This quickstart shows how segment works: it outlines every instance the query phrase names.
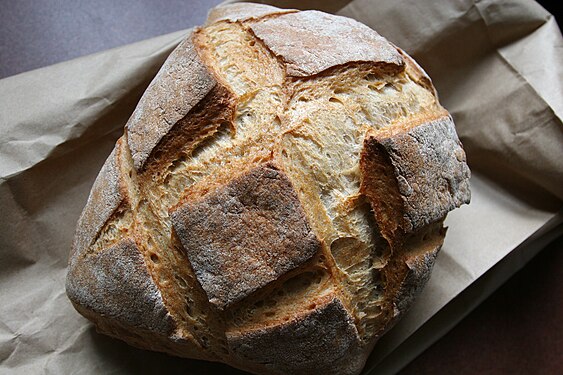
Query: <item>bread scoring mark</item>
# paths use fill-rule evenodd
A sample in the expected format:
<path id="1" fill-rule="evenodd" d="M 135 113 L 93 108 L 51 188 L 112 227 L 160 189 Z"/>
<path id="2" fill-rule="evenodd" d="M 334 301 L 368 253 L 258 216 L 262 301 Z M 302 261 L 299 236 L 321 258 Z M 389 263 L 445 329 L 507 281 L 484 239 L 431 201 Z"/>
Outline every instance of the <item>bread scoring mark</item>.
<path id="1" fill-rule="evenodd" d="M 79 220 L 71 254 L 71 263 L 78 257 L 95 253 L 118 242 L 129 234 L 132 226 L 133 218 L 133 211 L 136 203 L 135 198 L 136 185 L 133 181 L 135 175 L 131 171 L 130 155 L 123 137 L 117 141 L 116 145 L 106 160 L 91 190 L 88 200 Z"/>
<path id="2" fill-rule="evenodd" d="M 376 337 L 380 336 L 390 328 L 407 310 L 412 302 L 421 291 L 430 277 L 430 271 L 434 264 L 435 259 L 442 246 L 446 232 L 441 219 L 415 232 L 406 235 L 401 246 L 394 249 L 394 254 L 390 259 L 388 265 L 381 270 L 381 277 L 387 297 L 382 301 L 380 318 L 374 321 L 372 329 Z"/>
<path id="3" fill-rule="evenodd" d="M 296 315 L 302 314 L 304 309 L 309 310 L 314 309 L 312 300 L 329 290 L 334 289 L 329 271 L 324 265 L 321 253 L 316 255 L 299 269 L 292 270 L 281 276 L 275 281 L 253 293 L 251 298 L 247 298 L 226 311 L 227 331 L 246 330 L 266 324 L 273 325 L 291 320 Z"/>
<path id="4" fill-rule="evenodd" d="M 455 128 L 451 117 L 447 114 L 433 120 L 422 116 L 418 118 L 414 117 L 397 124 L 392 128 L 371 132 L 367 135 L 361 163 L 363 172 L 362 192 L 368 196 L 374 209 L 384 235 L 392 245 L 399 243 L 404 236 L 444 217 L 448 212 L 470 201 L 469 182 L 470 173 L 465 160 L 465 154 L 455 132 Z M 373 170 L 381 172 L 380 174 L 369 174 Z"/>
<path id="5" fill-rule="evenodd" d="M 177 337 L 187 340 L 193 339 L 199 350 L 206 353 L 206 359 L 215 360 L 224 356 L 226 349 L 221 318 L 209 309 L 204 293 L 197 281 L 193 271 L 178 240 L 172 232 L 172 227 L 168 213 L 169 207 L 177 203 L 182 191 L 201 176 L 182 173 L 182 166 L 203 150 L 208 148 L 221 146 L 223 140 L 231 138 L 229 130 L 235 101 L 232 92 L 219 82 L 206 97 L 206 101 L 202 101 L 192 108 L 191 112 L 160 141 L 157 152 L 151 155 L 152 160 L 148 161 L 139 178 L 142 199 L 138 209 L 139 217 L 136 229 L 137 236 L 142 240 L 145 251 L 149 256 L 148 266 L 162 291 L 166 306 L 178 323 Z"/>
<path id="6" fill-rule="evenodd" d="M 348 298 L 345 302 L 355 317 L 360 335 L 365 342 L 373 338 L 386 295 L 381 272 L 392 255 L 389 245 L 382 237 L 369 202 L 360 189 L 361 176 L 360 159 L 366 134 L 371 131 L 390 128 L 403 119 L 420 114 L 430 114 L 441 110 L 435 96 L 413 80 L 405 71 L 390 74 L 377 65 L 360 63 L 330 69 L 317 76 L 290 80 L 288 84 L 291 95 L 285 117 L 289 123 L 289 130 L 285 131 L 279 146 L 279 155 L 300 196 L 312 226 L 334 259 L 340 281 Z M 378 176 L 377 171 L 370 171 L 370 176 Z"/>
<path id="7" fill-rule="evenodd" d="M 201 180 L 213 176 L 236 163 L 238 159 L 250 153 L 253 163 L 260 159 L 266 160 L 271 156 L 267 145 L 272 144 L 281 120 L 274 115 L 269 115 L 268 111 L 282 106 L 280 82 L 284 74 L 272 75 L 273 69 L 268 69 L 268 77 L 259 74 L 267 69 L 249 66 L 253 60 L 271 63 L 257 45 L 251 49 L 256 56 L 248 56 L 248 50 L 241 50 L 241 58 L 234 57 L 229 60 L 230 49 L 220 49 L 226 44 L 230 46 L 241 44 L 243 48 L 252 47 L 246 33 L 237 28 L 233 34 L 229 28 L 222 37 L 229 40 L 207 39 L 210 35 L 216 38 L 213 33 L 197 32 L 191 38 L 196 46 L 196 52 L 210 69 L 217 83 L 201 102 L 197 104 L 161 138 L 140 172 L 140 200 L 135 231 L 143 246 L 149 269 L 163 293 L 165 304 L 178 324 L 177 336 L 187 338 L 194 337 L 201 350 L 207 351 L 210 359 L 227 355 L 222 318 L 211 308 L 179 241 L 173 232 L 168 210 L 178 202 L 184 190 Z M 240 68 L 219 67 L 219 60 L 228 65 L 237 60 Z M 224 78 L 219 69 L 231 70 L 232 74 Z M 247 77 L 254 70 L 259 69 L 249 81 Z M 256 124 L 262 124 L 261 131 L 256 132 Z"/>
<path id="8" fill-rule="evenodd" d="M 126 126 L 128 134 L 128 144 L 131 151 L 135 169 L 141 170 L 155 147 L 168 132 L 175 126 L 181 126 L 181 120 L 186 117 L 193 107 L 199 103 L 215 86 L 216 82 L 209 72 L 207 67 L 200 59 L 192 41 L 192 34 L 183 40 L 168 58 L 143 95 Z"/>
<path id="9" fill-rule="evenodd" d="M 131 233 L 133 226 L 134 214 L 128 202 L 122 202 L 114 212 L 108 219 L 106 223 L 100 231 L 91 245 L 88 250 L 88 254 L 96 253 L 120 241 L 125 236 Z"/>

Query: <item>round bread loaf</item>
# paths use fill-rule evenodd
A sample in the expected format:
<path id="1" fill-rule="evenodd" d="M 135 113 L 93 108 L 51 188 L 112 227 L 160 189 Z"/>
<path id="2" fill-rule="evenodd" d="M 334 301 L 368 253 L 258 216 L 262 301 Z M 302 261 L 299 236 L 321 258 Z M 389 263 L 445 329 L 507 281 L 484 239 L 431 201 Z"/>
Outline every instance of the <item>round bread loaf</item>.
<path id="1" fill-rule="evenodd" d="M 442 222 L 449 211 L 469 201 L 469 169 L 451 117 L 439 103 L 430 79 L 410 57 L 366 26 L 350 19 L 313 11 L 284 10 L 268 6 L 242 3 L 213 9 L 205 26 L 194 30 L 174 50 L 144 94 L 96 180 L 78 224 L 67 276 L 67 293 L 77 311 L 95 323 L 98 331 L 139 347 L 179 356 L 223 362 L 257 374 L 359 374 L 377 339 L 405 312 L 428 278 L 445 233 Z"/>

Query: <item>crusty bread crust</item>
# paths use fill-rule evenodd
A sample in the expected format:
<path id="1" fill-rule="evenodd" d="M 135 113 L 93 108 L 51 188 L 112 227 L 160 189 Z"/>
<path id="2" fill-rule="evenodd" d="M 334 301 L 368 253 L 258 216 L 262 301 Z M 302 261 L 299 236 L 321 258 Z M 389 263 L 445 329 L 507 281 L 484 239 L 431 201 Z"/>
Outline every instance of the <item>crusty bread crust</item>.
<path id="1" fill-rule="evenodd" d="M 394 127 L 368 133 L 365 141 L 361 164 L 363 178 L 361 190 L 370 200 L 382 232 L 387 239 L 392 242 L 400 241 L 404 236 L 444 217 L 448 212 L 470 201 L 470 194 L 468 181 L 470 173 L 462 146 L 457 137 L 452 118 L 447 114 L 434 120 L 415 119 L 403 124 L 398 124 Z M 382 173 L 369 173 L 376 170 Z"/>
<path id="2" fill-rule="evenodd" d="M 85 207 L 79 219 L 72 249 L 70 260 L 71 262 L 90 247 L 103 226 L 117 209 L 125 198 L 124 185 L 118 166 L 119 164 L 119 155 L 122 145 L 122 140 L 120 140 L 108 157 L 97 177 L 92 188 Z"/>
<path id="3" fill-rule="evenodd" d="M 352 19 L 332 15 L 316 11 L 307 11 L 280 15 L 276 17 L 270 17 L 251 23 L 250 28 L 256 37 L 260 39 L 273 53 L 284 61 L 288 76 L 305 77 L 314 75 L 333 67 L 354 62 L 368 61 L 383 65 L 389 65 L 392 70 L 403 66 L 403 61 L 399 53 L 391 44 L 372 29 Z"/>
<path id="4" fill-rule="evenodd" d="M 283 10 L 265 5 L 237 4 L 211 10 L 206 27 L 196 29 L 175 49 L 145 93 L 97 178 L 77 227 L 67 278 L 67 294 L 78 311 L 96 324 L 98 330 L 136 346 L 180 356 L 218 361 L 258 374 L 359 374 L 377 339 L 406 311 L 427 280 L 446 233 L 442 222 L 449 211 L 469 201 L 469 169 L 451 117 L 439 103 L 430 78 L 413 59 L 372 30 L 353 20 L 313 11 Z"/>
<path id="5" fill-rule="evenodd" d="M 201 102 L 217 83 L 207 66 L 203 63 L 195 49 L 191 35 L 184 39 L 168 58 L 144 94 L 126 126 L 128 135 L 127 139 L 135 167 L 138 170 L 142 168 L 155 147 L 174 126 L 179 126 L 181 122 L 196 105 Z"/>
<path id="6" fill-rule="evenodd" d="M 356 352 L 360 351 L 361 342 L 352 317 L 342 302 L 336 295 L 329 293 L 314 300 L 309 309 L 301 314 L 293 316 L 291 320 L 272 326 L 267 326 L 246 330 L 242 329 L 227 332 L 227 339 L 230 349 L 239 359 L 263 365 L 269 372 L 279 374 L 303 374 L 320 373 L 333 374 L 352 373 L 360 371 L 364 364 Z"/>
<path id="7" fill-rule="evenodd" d="M 188 191 L 178 206 L 171 211 L 172 223 L 200 283 L 208 296 L 209 302 L 222 309 L 246 297 L 258 289 L 277 279 L 282 275 L 304 263 L 319 251 L 320 247 L 319 241 L 308 225 L 304 212 L 289 179 L 273 165 L 265 164 L 245 173 L 215 191 L 199 196 Z"/>
<path id="8" fill-rule="evenodd" d="M 103 316 L 110 316 L 124 326 L 147 331 L 167 337 L 173 333 L 174 325 L 163 303 L 160 292 L 153 282 L 148 272 L 141 253 L 132 239 L 125 239 L 101 252 L 85 258 L 70 269 L 67 285 L 67 293 L 75 304 Z"/>

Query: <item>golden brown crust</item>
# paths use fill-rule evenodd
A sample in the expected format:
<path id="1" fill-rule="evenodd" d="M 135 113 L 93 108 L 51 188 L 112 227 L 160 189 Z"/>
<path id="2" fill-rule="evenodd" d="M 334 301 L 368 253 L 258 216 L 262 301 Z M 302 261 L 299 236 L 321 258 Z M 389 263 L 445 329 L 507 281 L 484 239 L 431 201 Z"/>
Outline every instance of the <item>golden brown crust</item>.
<path id="1" fill-rule="evenodd" d="M 128 142 L 135 168 L 141 170 L 155 147 L 169 131 L 189 113 L 193 107 L 204 99 L 217 83 L 209 69 L 201 60 L 194 46 L 193 40 L 193 34 L 189 34 L 171 54 L 145 92 L 127 124 Z"/>
<path id="2" fill-rule="evenodd" d="M 266 326 L 256 329 L 231 331 L 227 332 L 227 340 L 229 349 L 237 361 L 256 364 L 261 373 L 284 374 L 308 374 L 315 373 L 338 374 L 350 374 L 359 372 L 363 366 L 367 356 L 361 354 L 360 341 L 353 319 L 340 299 L 335 294 L 331 293 L 310 302 L 314 305 L 303 313 L 295 316 L 289 321 L 270 326 Z"/>
<path id="3" fill-rule="evenodd" d="M 466 157 L 456 133 L 452 118 L 448 115 L 429 121 L 407 123 L 368 134 L 365 141 L 361 162 L 362 176 L 362 191 L 370 200 L 382 232 L 390 242 L 395 242 L 405 234 L 415 231 L 445 216 L 448 212 L 470 201 L 469 181 L 470 173 L 466 163 Z"/>
<path id="4" fill-rule="evenodd" d="M 183 118 L 160 139 L 159 143 L 155 146 L 144 164 L 143 177 L 153 176 L 166 169 L 165 167 L 171 166 L 178 158 L 179 152 L 187 150 L 193 150 L 207 139 L 212 137 L 218 131 L 221 126 L 229 127 L 232 120 L 236 100 L 232 92 L 226 88 L 223 84 L 217 83 L 202 100 L 191 109 L 188 115 Z"/>
<path id="5" fill-rule="evenodd" d="M 253 169 L 218 189 L 202 196 L 192 195 L 189 191 L 178 207 L 171 212 L 172 222 L 200 283 L 207 294 L 209 302 L 222 309 L 238 301 L 311 258 L 320 249 L 320 243 L 309 227 L 302 208 L 290 182 L 283 172 L 269 163 Z"/>

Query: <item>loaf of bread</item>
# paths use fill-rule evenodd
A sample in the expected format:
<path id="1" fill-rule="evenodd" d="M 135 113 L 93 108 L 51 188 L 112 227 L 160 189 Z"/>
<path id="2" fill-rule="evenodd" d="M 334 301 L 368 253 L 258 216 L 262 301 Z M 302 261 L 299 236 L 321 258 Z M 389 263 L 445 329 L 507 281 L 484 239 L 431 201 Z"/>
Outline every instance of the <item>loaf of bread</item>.
<path id="1" fill-rule="evenodd" d="M 98 331 L 138 347 L 183 357 L 217 361 L 257 374 L 359 374 L 376 341 L 394 324 L 426 282 L 445 235 L 443 220 L 449 211 L 469 201 L 469 170 L 450 115 L 439 103 L 431 80 L 413 59 L 371 29 L 351 19 L 313 11 L 284 10 L 268 6 L 241 3 L 212 9 L 207 24 L 188 35 L 170 56 L 144 94 L 96 180 L 78 224 L 69 264 L 66 291 L 76 309 L 95 324 Z"/>

